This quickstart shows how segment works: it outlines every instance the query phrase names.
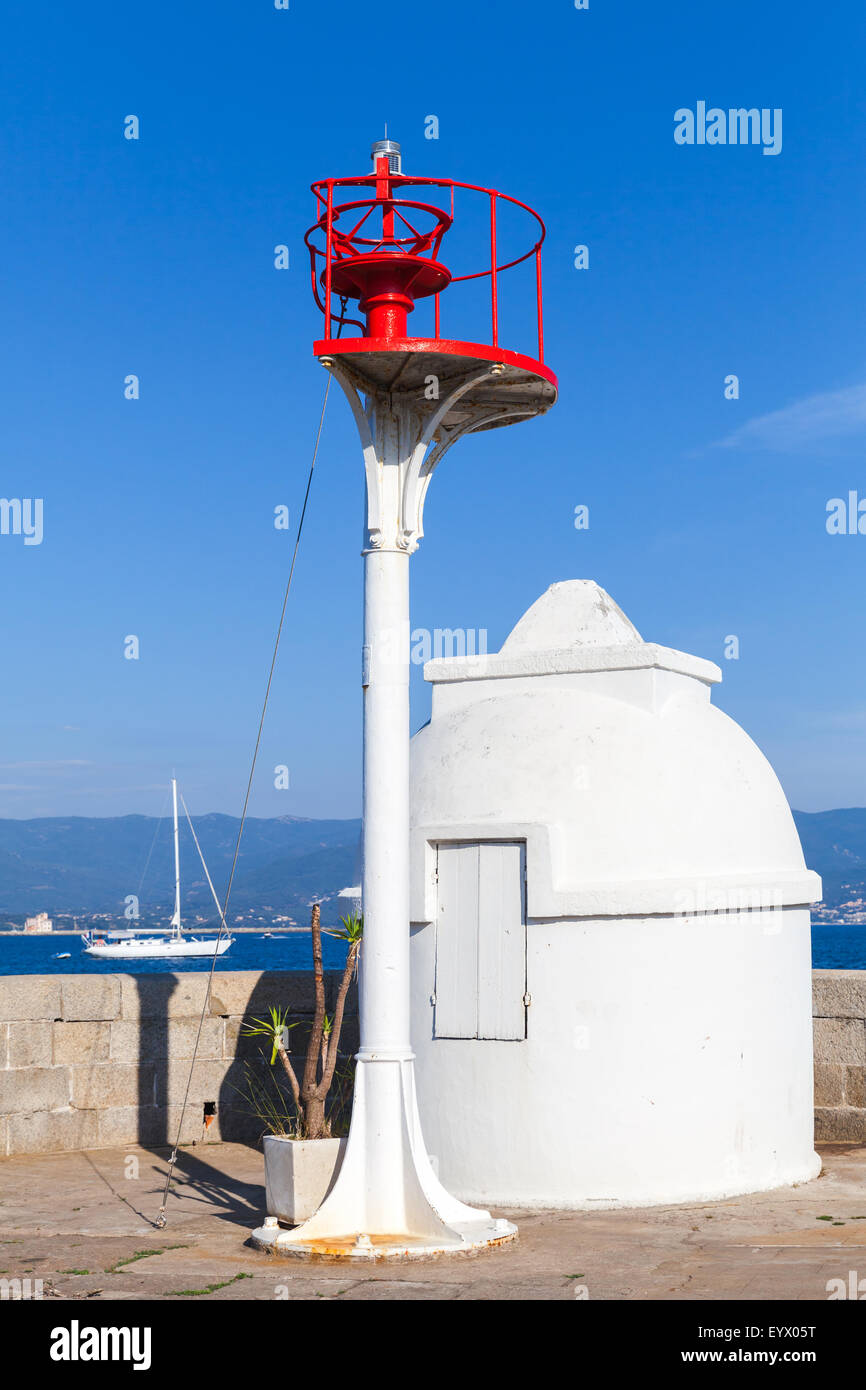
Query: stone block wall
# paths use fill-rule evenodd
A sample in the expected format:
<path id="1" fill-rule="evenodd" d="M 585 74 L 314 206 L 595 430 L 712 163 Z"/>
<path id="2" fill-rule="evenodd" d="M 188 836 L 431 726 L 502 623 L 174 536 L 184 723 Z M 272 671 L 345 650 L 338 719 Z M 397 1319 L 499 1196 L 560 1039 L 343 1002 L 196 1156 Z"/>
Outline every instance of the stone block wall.
<path id="1" fill-rule="evenodd" d="M 207 984 L 206 974 L 0 977 L 0 1156 L 141 1144 L 154 1147 L 174 1145 Z M 203 1023 L 180 1142 L 256 1139 L 263 1128 L 235 1090 L 245 1085 L 245 1064 L 262 1078 L 269 1070 L 261 1058 L 259 1041 L 241 1036 L 244 1018 L 264 1017 L 270 1005 L 288 1008 L 299 1026 L 291 1031 L 293 1053 L 303 1054 L 313 1009 L 313 982 L 310 972 L 217 972 Z M 348 1000 L 340 1051 L 351 1055 L 358 1047 L 357 1003 L 354 988 Z M 326 973 L 326 1009 L 332 1013 L 340 976 L 335 971 Z M 204 1106 L 215 1106 L 215 1116 L 205 1131 Z"/>
<path id="2" fill-rule="evenodd" d="M 866 970 L 818 970 L 813 972 L 813 994 L 816 1142 L 866 1142 Z"/>
<path id="3" fill-rule="evenodd" d="M 207 980 L 203 973 L 177 975 L 0 976 L 0 1156 L 141 1144 L 153 1147 L 171 1146 L 175 1141 Z M 255 1039 L 242 1037 L 243 1020 L 264 1015 L 271 1004 L 291 1010 L 293 1053 L 300 1062 L 313 1009 L 312 976 L 307 972 L 217 972 L 203 1024 L 181 1142 L 209 1142 L 223 1139 L 255 1142 L 263 1128 L 238 1096 L 247 1064 L 260 1076 L 268 1072 Z M 816 1141 L 866 1144 L 866 971 L 813 971 Z M 350 1056 L 358 1047 L 357 999 L 354 989 L 350 995 L 340 1050 Z M 330 971 L 326 977 L 326 1008 L 332 1012 L 340 975 Z M 215 1106 L 215 1116 L 205 1131 L 204 1106 Z"/>

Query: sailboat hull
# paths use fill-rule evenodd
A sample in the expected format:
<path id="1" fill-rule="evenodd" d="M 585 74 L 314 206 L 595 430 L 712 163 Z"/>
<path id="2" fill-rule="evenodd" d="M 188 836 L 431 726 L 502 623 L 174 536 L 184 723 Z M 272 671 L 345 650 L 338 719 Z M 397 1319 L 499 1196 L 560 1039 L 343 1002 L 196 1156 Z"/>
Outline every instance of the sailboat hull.
<path id="1" fill-rule="evenodd" d="M 213 940 L 153 940 L 134 938 L 120 942 L 93 943 L 85 946 L 83 953 L 96 958 L 109 959 L 166 959 L 200 957 L 212 958 L 215 952 L 220 956 L 232 945 L 232 938 L 224 937 L 218 943 Z"/>

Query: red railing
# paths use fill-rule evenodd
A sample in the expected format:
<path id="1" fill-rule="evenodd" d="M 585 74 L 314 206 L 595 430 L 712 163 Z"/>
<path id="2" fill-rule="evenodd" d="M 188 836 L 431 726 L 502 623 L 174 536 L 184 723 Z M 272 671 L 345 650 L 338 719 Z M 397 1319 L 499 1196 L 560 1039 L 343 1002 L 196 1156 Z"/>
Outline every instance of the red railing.
<path id="1" fill-rule="evenodd" d="M 541 249 L 547 232 L 541 216 L 520 200 L 487 188 L 452 180 L 374 173 L 366 176 L 321 180 L 311 186 L 316 199 L 317 220 L 304 236 L 310 255 L 313 296 L 324 317 L 324 339 L 330 340 L 336 323 L 338 337 L 346 326 L 357 327 L 363 337 L 366 325 L 346 314 L 346 299 L 341 299 L 339 311 L 333 305 L 332 277 L 334 264 L 364 253 L 366 249 L 385 250 L 435 262 L 442 238 L 454 221 L 455 190 L 460 189 L 488 197 L 490 214 L 489 265 L 482 269 L 451 277 L 451 285 L 491 276 L 491 343 L 499 346 L 499 276 L 535 256 L 535 284 L 539 362 L 544 362 L 544 340 Z M 530 215 L 537 225 L 538 237 L 525 253 L 503 264 L 498 264 L 498 203 L 505 202 Z M 442 188 L 450 190 L 450 214 L 436 205 L 401 199 L 394 192 L 414 187 Z M 344 188 L 373 188 L 377 196 L 335 205 L 334 190 Z M 360 232 L 375 209 L 383 212 L 383 231 L 380 237 L 361 237 Z M 425 233 L 418 230 L 405 214 L 410 210 L 435 217 L 435 225 Z M 348 233 L 334 225 L 349 212 L 366 210 Z M 441 339 L 441 293 L 434 294 L 434 338 Z M 410 236 L 395 235 L 395 218 L 410 230 Z M 324 303 L 320 295 L 320 287 L 324 288 Z"/>

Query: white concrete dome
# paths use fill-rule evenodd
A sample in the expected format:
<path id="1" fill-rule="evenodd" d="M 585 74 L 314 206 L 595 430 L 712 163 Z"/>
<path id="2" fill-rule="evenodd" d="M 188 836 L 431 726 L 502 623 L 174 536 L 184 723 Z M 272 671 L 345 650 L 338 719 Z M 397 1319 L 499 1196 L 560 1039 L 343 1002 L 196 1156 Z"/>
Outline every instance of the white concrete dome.
<path id="1" fill-rule="evenodd" d="M 645 642 L 614 602 L 594 582 L 573 581 L 553 585 L 522 617 L 498 654 L 429 662 L 424 673 L 434 683 L 432 720 L 413 739 L 413 1011 L 422 1125 L 447 1187 L 469 1200 L 569 1206 L 677 1201 L 773 1186 L 813 1175 L 809 904 L 821 895 L 819 879 L 808 872 L 785 796 L 767 760 L 743 731 L 709 702 L 721 671 L 709 662 Z"/>

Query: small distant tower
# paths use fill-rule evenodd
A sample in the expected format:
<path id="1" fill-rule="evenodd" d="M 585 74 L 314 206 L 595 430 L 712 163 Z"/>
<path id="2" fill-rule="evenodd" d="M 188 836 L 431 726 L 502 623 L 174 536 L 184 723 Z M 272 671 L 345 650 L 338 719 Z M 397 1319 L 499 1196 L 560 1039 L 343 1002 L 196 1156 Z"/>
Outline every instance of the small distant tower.
<path id="1" fill-rule="evenodd" d="M 423 505 L 432 474 L 447 451 L 464 435 L 515 423 L 547 412 L 557 398 L 557 379 L 544 363 L 541 264 L 544 224 L 532 209 L 505 194 L 452 180 L 412 177 L 403 172 L 400 144 L 382 139 L 373 145 L 373 173 L 315 182 L 316 221 L 307 233 L 314 296 L 323 316 L 325 329 L 313 352 L 344 390 L 360 433 L 366 481 L 364 640 L 362 666 L 364 709 L 363 876 L 364 939 L 360 980 L 360 1042 L 351 1128 L 342 1168 L 331 1192 L 314 1216 L 293 1231 L 257 1230 L 257 1243 L 290 1253 L 379 1258 L 472 1249 L 509 1240 L 517 1228 L 453 1199 L 438 1182 L 423 1143 L 415 1095 L 409 999 L 409 691 L 410 660 L 409 559 L 423 535 Z M 440 299 L 447 289 L 456 312 L 460 283 L 489 283 L 490 317 L 486 343 L 443 336 Z M 481 200 L 488 229 L 481 266 L 456 275 L 438 258 L 443 239 L 464 208 Z M 532 319 L 533 357 L 506 348 L 499 341 L 500 276 L 521 266 L 531 282 L 530 294 L 509 308 Z M 529 222 L 530 244 L 504 260 L 498 250 L 502 220 Z M 409 316 L 423 300 L 432 311 L 427 335 L 409 336 Z M 349 301 L 357 302 L 364 321 L 346 315 Z"/>

